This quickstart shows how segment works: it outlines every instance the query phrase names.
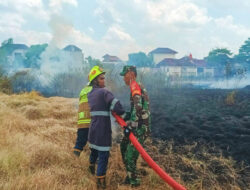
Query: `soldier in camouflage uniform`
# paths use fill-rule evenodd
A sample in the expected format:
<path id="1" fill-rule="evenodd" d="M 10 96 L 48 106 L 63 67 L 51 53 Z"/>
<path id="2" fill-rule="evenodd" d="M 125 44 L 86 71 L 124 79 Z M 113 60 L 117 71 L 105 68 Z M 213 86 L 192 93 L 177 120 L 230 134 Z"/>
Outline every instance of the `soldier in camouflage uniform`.
<path id="1" fill-rule="evenodd" d="M 131 104 L 131 108 L 130 112 L 127 112 L 124 118 L 128 125 L 124 132 L 125 135 L 122 141 L 120 146 L 121 150 L 122 158 L 126 168 L 127 176 L 124 182 L 125 184 L 129 184 L 133 186 L 139 186 L 141 181 L 137 178 L 136 171 L 136 164 L 139 154 L 133 145 L 129 140 L 129 133 L 132 131 L 142 145 L 146 138 L 151 132 L 151 119 L 149 107 L 149 100 L 146 89 L 144 88 L 142 84 L 137 82 L 136 79 L 137 72 L 135 66 L 124 66 L 123 71 L 119 74 L 124 77 L 124 81 L 126 85 L 130 86 L 131 93 L 130 100 Z"/>

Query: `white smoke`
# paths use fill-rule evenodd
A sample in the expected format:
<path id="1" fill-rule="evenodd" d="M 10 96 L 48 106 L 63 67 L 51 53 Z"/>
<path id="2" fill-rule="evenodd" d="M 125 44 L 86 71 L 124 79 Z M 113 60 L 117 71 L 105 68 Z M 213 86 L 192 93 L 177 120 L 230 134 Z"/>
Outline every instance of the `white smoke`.
<path id="1" fill-rule="evenodd" d="M 250 74 L 249 74 L 244 77 L 234 77 L 229 79 L 219 80 L 221 81 L 216 81 L 212 82 L 209 86 L 209 88 L 214 88 L 218 89 L 216 88 L 223 89 L 234 89 L 243 88 L 248 85 L 250 85 Z"/>
<path id="2" fill-rule="evenodd" d="M 70 36 L 70 35 L 74 28 L 73 27 L 72 23 L 65 18 L 59 15 L 51 15 L 49 23 L 49 27 L 51 28 L 52 32 L 52 39 L 50 43 L 50 45 L 57 47 L 62 47 Z"/>
<path id="3" fill-rule="evenodd" d="M 46 51 L 42 53 L 41 58 L 40 75 L 40 79 L 43 85 L 48 85 L 49 82 L 51 78 L 53 78 L 56 74 L 72 72 L 81 70 L 83 67 L 83 62 L 82 64 L 83 59 L 80 52 L 74 54 L 74 53 L 69 52 L 59 49 L 55 46 L 49 45 L 46 49 Z"/>
<path id="4" fill-rule="evenodd" d="M 49 25 L 52 31 L 53 36 L 51 41 L 46 49 L 41 55 L 40 69 L 38 72 L 38 76 L 41 83 L 44 86 L 48 85 L 51 80 L 56 74 L 82 70 L 83 66 L 83 57 L 81 53 L 79 52 L 74 53 L 66 51 L 58 48 L 63 48 L 63 45 L 67 45 L 65 43 L 69 37 L 73 29 L 73 27 L 71 23 L 64 18 L 60 16 L 56 15 L 52 15 L 50 20 Z"/>

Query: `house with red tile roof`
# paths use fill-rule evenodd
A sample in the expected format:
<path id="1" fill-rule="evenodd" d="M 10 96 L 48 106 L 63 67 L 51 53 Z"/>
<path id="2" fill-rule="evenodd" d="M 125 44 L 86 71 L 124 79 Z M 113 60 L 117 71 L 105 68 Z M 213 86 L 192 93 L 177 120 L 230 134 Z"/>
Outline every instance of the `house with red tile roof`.
<path id="1" fill-rule="evenodd" d="M 156 66 L 156 67 L 161 69 L 163 71 L 169 76 L 184 77 L 194 77 L 203 76 L 210 77 L 214 76 L 214 69 L 212 68 L 208 68 L 206 65 L 206 64 L 205 60 L 201 59 L 196 59 L 192 57 L 192 54 L 188 55 L 190 56 L 185 56 L 179 59 L 171 58 L 166 58 L 159 62 Z"/>
<path id="2" fill-rule="evenodd" d="M 103 61 L 101 62 L 105 65 L 106 63 L 107 65 L 114 64 L 119 64 L 124 62 L 119 58 L 117 56 L 113 56 L 108 54 L 105 54 L 103 57 Z"/>

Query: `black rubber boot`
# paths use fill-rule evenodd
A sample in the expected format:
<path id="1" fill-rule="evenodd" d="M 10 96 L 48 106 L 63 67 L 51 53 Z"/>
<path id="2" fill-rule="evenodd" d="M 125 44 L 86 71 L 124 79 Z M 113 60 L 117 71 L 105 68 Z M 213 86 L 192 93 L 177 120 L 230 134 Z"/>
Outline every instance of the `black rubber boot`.
<path id="1" fill-rule="evenodd" d="M 92 175 L 95 175 L 95 164 L 90 164 L 88 170 Z"/>
<path id="2" fill-rule="evenodd" d="M 101 177 L 97 177 L 97 189 L 106 189 L 106 181 L 105 176 Z"/>
<path id="3" fill-rule="evenodd" d="M 76 150 L 74 150 L 73 153 L 75 156 L 80 157 L 81 152 Z"/>

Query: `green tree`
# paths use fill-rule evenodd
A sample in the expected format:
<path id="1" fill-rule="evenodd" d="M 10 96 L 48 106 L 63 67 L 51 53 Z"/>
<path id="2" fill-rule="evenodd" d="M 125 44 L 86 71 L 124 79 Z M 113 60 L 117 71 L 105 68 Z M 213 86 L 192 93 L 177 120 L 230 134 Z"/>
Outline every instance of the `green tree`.
<path id="1" fill-rule="evenodd" d="M 5 48 L 1 47 L 0 48 L 0 64 L 2 65 L 6 63 L 7 59 L 6 52 Z"/>
<path id="2" fill-rule="evenodd" d="M 98 59 L 93 58 L 90 56 L 89 55 L 86 59 L 88 63 L 91 68 L 96 65 L 102 67 L 103 67 L 102 62 Z"/>
<path id="3" fill-rule="evenodd" d="M 26 57 L 26 58 L 24 62 L 25 63 L 25 67 L 30 68 L 40 68 L 40 66 L 39 62 L 41 59 L 41 57 L 40 56 L 43 51 L 47 48 L 48 44 L 41 44 L 43 45 L 37 44 L 39 45 L 32 45 L 28 50 L 25 55 Z"/>
<path id="4" fill-rule="evenodd" d="M 242 66 L 244 66 L 246 68 L 250 69 L 250 38 L 248 38 L 240 48 L 239 50 L 239 54 L 234 57 L 235 58 L 235 62 L 238 63 L 242 64 Z"/>
<path id="5" fill-rule="evenodd" d="M 14 39 L 10 38 L 6 40 L 1 43 L 2 47 L 3 47 L 9 44 L 13 44 L 13 40 Z"/>
<path id="6" fill-rule="evenodd" d="M 232 63 L 233 61 L 231 57 L 232 56 L 232 52 L 229 50 L 225 48 L 217 48 L 210 51 L 208 56 L 206 57 L 205 58 L 206 63 L 207 61 L 208 66 L 215 67 L 215 68 L 217 71 L 217 76 L 223 76 L 226 74 L 227 78 L 228 77 L 232 75 Z"/>
<path id="7" fill-rule="evenodd" d="M 12 39 L 8 39 L 1 43 L 0 52 L 0 65 L 3 73 L 4 72 L 5 72 L 7 65 L 8 67 L 7 58 L 7 45 L 13 43 L 13 40 Z"/>
<path id="8" fill-rule="evenodd" d="M 134 65 L 138 67 L 151 67 L 153 64 L 152 58 L 147 56 L 144 52 L 139 52 L 137 53 L 132 53 L 127 56 L 129 57 L 128 64 L 130 65 Z"/>
<path id="9" fill-rule="evenodd" d="M 232 55 L 232 52 L 229 50 L 225 48 L 217 48 L 215 49 L 214 49 L 210 51 L 208 56 L 206 57 L 205 58 L 205 59 L 209 65 L 217 67 L 222 66 L 224 67 L 226 64 L 227 63 L 231 60 L 230 56 Z"/>

